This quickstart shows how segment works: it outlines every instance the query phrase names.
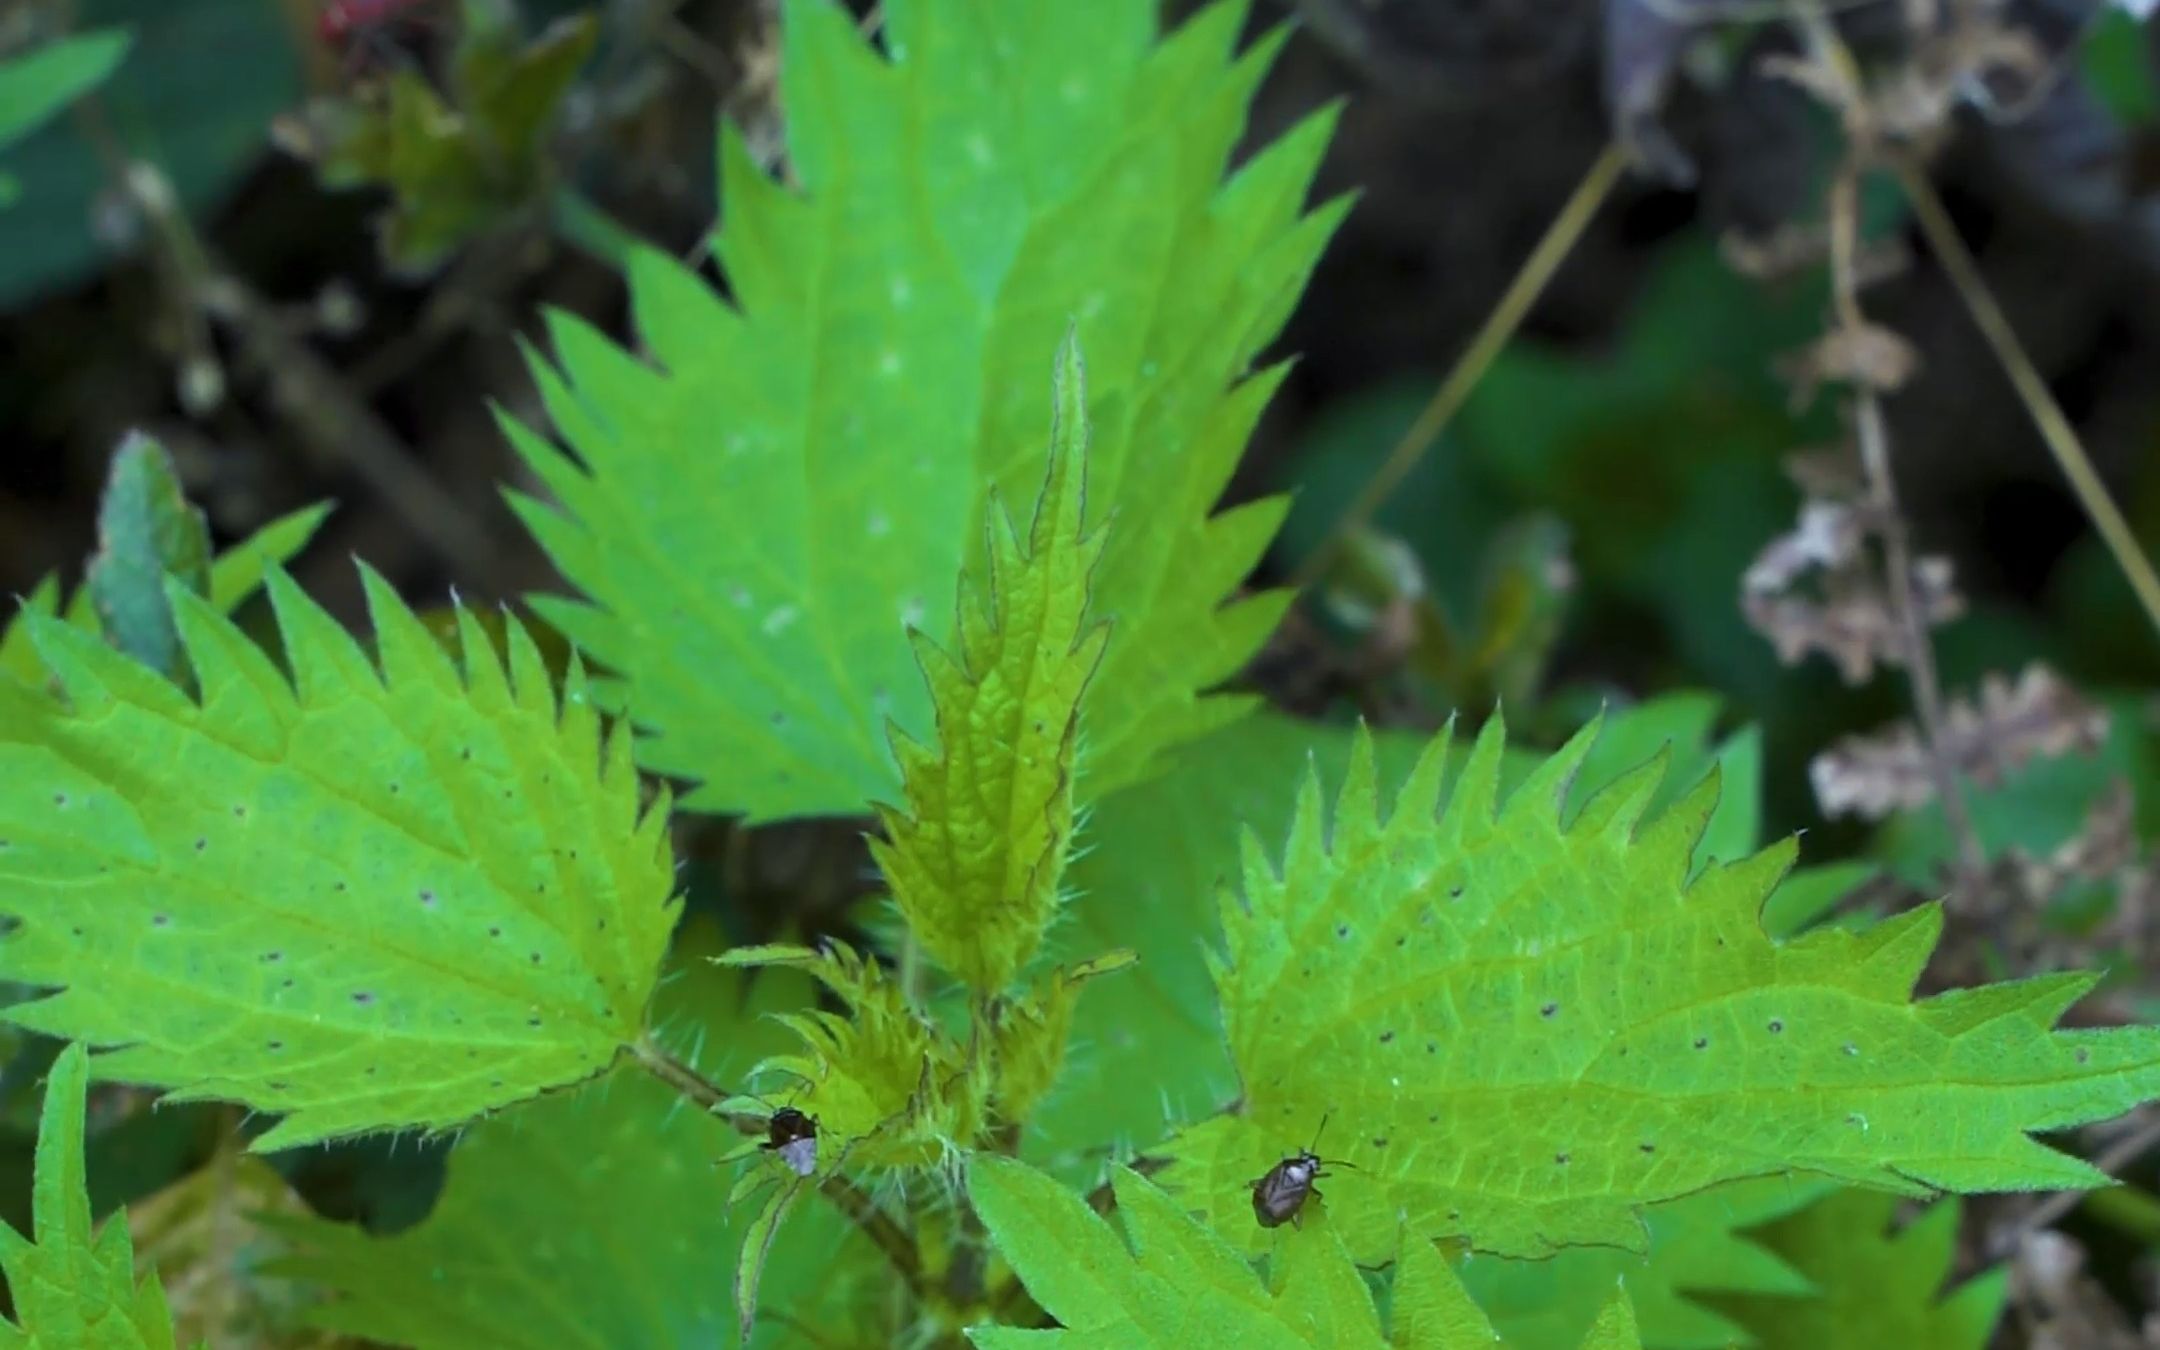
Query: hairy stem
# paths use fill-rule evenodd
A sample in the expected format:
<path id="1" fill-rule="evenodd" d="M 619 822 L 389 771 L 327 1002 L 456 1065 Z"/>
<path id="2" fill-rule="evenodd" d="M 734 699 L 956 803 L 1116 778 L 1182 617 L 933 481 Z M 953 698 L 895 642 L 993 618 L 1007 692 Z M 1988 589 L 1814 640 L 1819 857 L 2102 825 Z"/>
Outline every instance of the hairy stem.
<path id="1" fill-rule="evenodd" d="M 2151 623 L 2160 632 L 2160 577 L 2093 466 L 2077 434 L 2024 349 L 1926 175 L 1910 161 L 1902 158 L 1892 161 L 1900 183 L 1933 253 L 1993 352 L 2083 508 L 2130 585 Z"/>
<path id="2" fill-rule="evenodd" d="M 862 1188 L 835 1170 L 818 1178 L 818 1190 L 881 1250 L 888 1261 L 918 1296 L 922 1293 L 922 1258 L 915 1238 Z M 751 1135 L 764 1131 L 767 1121 L 760 1115 L 719 1111 L 730 1094 L 646 1034 L 628 1047 L 639 1065 L 707 1113 L 718 1115 L 735 1128 Z"/>
<path id="3" fill-rule="evenodd" d="M 1432 397 L 1357 496 L 1299 568 L 1292 587 L 1308 588 L 1330 563 L 1336 550 L 1365 523 L 1435 442 L 1508 343 L 1617 183 L 1627 164 L 1625 149 L 1616 141 L 1608 144 L 1586 173 Z"/>

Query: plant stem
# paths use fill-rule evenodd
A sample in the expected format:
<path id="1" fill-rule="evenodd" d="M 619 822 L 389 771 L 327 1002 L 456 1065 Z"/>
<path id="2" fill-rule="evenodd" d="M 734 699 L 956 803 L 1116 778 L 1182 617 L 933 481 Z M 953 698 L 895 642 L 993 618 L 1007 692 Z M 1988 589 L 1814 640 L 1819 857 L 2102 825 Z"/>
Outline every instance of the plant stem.
<path id="1" fill-rule="evenodd" d="M 1896 490 L 1880 396 L 1862 380 L 1851 387 L 1855 435 L 1868 484 L 1875 527 L 1883 540 L 1891 606 L 1902 638 L 1908 685 L 1929 750 L 1926 760 L 1964 879 L 1976 887 L 1986 868 L 1986 855 L 1950 757 L 1943 700 L 1925 616 L 1920 610 L 1911 540 Z M 1850 163 L 1834 180 L 1829 195 L 1830 258 L 1833 299 L 1839 325 L 1857 332 L 1866 322 L 1858 302 L 1858 166 Z"/>
<path id="2" fill-rule="evenodd" d="M 76 105 L 76 121 L 117 187 L 141 213 L 164 260 L 165 281 L 180 318 L 208 352 L 208 320 L 215 319 L 233 331 L 243 357 L 267 389 L 271 406 L 307 450 L 352 470 L 417 537 L 460 578 L 504 598 L 514 592 L 483 527 L 446 488 L 437 482 L 377 414 L 196 232 L 162 171 L 129 155 L 110 129 L 98 95 L 90 94 Z"/>
<path id="3" fill-rule="evenodd" d="M 1872 527 L 1882 538 L 1889 604 L 1900 635 L 1907 681 L 1925 742 L 1927 767 L 1956 853 L 1954 897 L 1977 891 L 1986 870 L 1986 856 L 1950 755 L 1942 696 L 1926 620 L 1916 593 L 1912 542 L 1897 493 L 1879 392 L 1861 378 L 1850 383 L 1854 433 L 1868 486 Z M 1859 303 L 1859 181 L 1863 168 L 1880 150 L 1870 129 L 1877 124 L 1866 108 L 1865 82 L 1859 66 L 1819 0 L 1803 5 L 1797 16 L 1811 48 L 1838 79 L 1850 144 L 1845 162 L 1830 185 L 1827 202 L 1831 291 L 1836 323 L 1849 333 L 1864 330 L 1867 321 Z"/>
<path id="4" fill-rule="evenodd" d="M 718 1114 L 720 1105 L 731 1095 L 686 1063 L 662 1047 L 647 1032 L 628 1047 L 641 1066 L 706 1112 Z M 761 1130 L 764 1123 L 746 1115 L 728 1117 L 730 1123 L 751 1133 Z"/>
<path id="5" fill-rule="evenodd" d="M 922 1294 L 922 1260 L 915 1238 L 865 1191 L 835 1170 L 818 1178 L 818 1190 L 874 1243 L 919 1298 Z M 658 1044 L 648 1032 L 628 1047 L 639 1064 L 688 1100 L 746 1134 L 759 1134 L 767 1127 L 765 1118 L 754 1114 L 721 1112 L 718 1108 L 730 1095 L 687 1063 Z"/>
<path id="6" fill-rule="evenodd" d="M 2160 578 L 2094 468 L 2078 436 L 2020 342 L 1929 180 L 1910 160 L 1900 157 L 1892 161 L 1897 177 L 1936 258 L 2002 367 L 2084 510 L 2130 584 L 2149 620 L 2160 632 Z"/>
<path id="7" fill-rule="evenodd" d="M 1344 541 L 1363 526 L 1450 423 L 1521 324 L 1610 193 L 1628 164 L 1625 151 L 1617 141 L 1609 143 L 1585 174 L 1432 397 L 1364 487 L 1298 569 L 1292 587 L 1303 591 L 1320 575 Z"/>

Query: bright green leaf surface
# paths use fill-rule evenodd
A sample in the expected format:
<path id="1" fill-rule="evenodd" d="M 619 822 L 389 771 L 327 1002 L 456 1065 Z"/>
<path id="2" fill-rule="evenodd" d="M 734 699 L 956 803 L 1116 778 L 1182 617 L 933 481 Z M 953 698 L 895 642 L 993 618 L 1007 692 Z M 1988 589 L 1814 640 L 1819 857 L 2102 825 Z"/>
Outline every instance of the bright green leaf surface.
<path id="1" fill-rule="evenodd" d="M 1900 1231 L 1892 1231 L 1898 1200 L 1880 1193 L 1848 1190 L 1836 1193 L 1762 1231 L 1761 1239 L 1810 1279 L 1819 1292 L 1813 1297 L 1721 1297 L 1715 1302 L 1768 1350 L 1978 1350 L 1988 1345 L 2004 1306 L 2009 1271 L 2001 1266 L 1945 1292 L 1955 1258 L 1960 1205 L 1953 1199 L 1934 1205 Z"/>
<path id="2" fill-rule="evenodd" d="M 175 1341 L 165 1297 L 154 1273 L 136 1284 L 131 1241 L 125 1217 L 114 1217 L 99 1232 L 93 1229 L 84 1163 L 85 1106 L 89 1071 L 87 1052 L 77 1044 L 66 1049 L 54 1063 L 48 1079 L 37 1144 L 33 1201 L 35 1241 L 0 1225 L 0 1260 L 15 1307 L 15 1323 L 0 1322 L 0 1347 L 51 1350 L 170 1350 Z"/>
<path id="3" fill-rule="evenodd" d="M 516 1107 L 469 1130 L 450 1157 L 444 1192 L 428 1219 L 401 1234 L 375 1239 L 348 1225 L 310 1220 L 287 1228 L 309 1250 L 282 1268 L 335 1294 L 314 1318 L 322 1325 L 421 1350 L 614 1350 L 628 1346 L 732 1346 L 738 1342 L 729 1280 L 756 1204 L 726 1205 L 734 1173 L 713 1165 L 740 1137 L 713 1117 L 685 1108 L 665 1086 L 627 1064 L 602 1081 Z M 715 1081 L 730 1082 L 783 1037 L 763 1014 L 801 1005 L 808 990 L 792 975 L 761 975 L 752 983 L 701 958 L 718 946 L 708 931 L 693 928 L 678 943 L 679 974 L 657 996 L 658 1036 Z M 887 1281 L 879 1256 L 820 1200 L 806 1194 L 780 1237 L 760 1295 L 763 1308 L 821 1328 L 835 1344 L 878 1344 L 843 1339 L 842 1329 Z M 758 1343 L 793 1345 L 784 1322 L 769 1314 Z M 747 1166 L 778 1175 L 779 1163 L 761 1154 Z"/>
<path id="4" fill-rule="evenodd" d="M 1115 1141 L 1143 1147 L 1160 1139 L 1170 1126 L 1217 1110 L 1237 1093 L 1204 954 L 1218 930 L 1217 892 L 1238 877 L 1238 831 L 1245 827 L 1269 839 L 1288 835 L 1300 778 L 1312 767 L 1328 785 L 1340 784 L 1350 757 L 1352 730 L 1263 712 L 1192 745 L 1168 774 L 1106 801 L 1093 811 L 1067 877 L 1079 901 L 1065 908 L 1052 947 L 1067 960 L 1125 947 L 1141 955 L 1137 968 L 1091 986 L 1077 1010 L 1066 1076 L 1029 1127 L 1029 1148 L 1042 1159 Z M 1724 786 L 1700 852 L 1733 859 L 1756 847 L 1761 770 L 1748 756 L 1755 739 L 1745 731 L 1714 747 L 1715 697 L 1678 692 L 1614 713 L 1576 780 L 1582 795 L 1669 745 L 1675 764 L 1659 800 L 1668 800 L 1721 764 Z M 1428 742 L 1416 733 L 1383 731 L 1373 737 L 1382 782 L 1390 792 L 1405 778 Z M 1502 772 L 1504 786 L 1522 781 L 1540 759 L 1529 751 L 1510 751 Z"/>
<path id="5" fill-rule="evenodd" d="M 1070 339 L 1059 352 L 1049 468 L 1025 535 L 1001 508 L 991 512 L 987 572 L 978 584 L 962 582 L 956 651 L 949 653 L 923 638 L 916 643 L 935 712 L 935 746 L 896 736 L 906 808 L 879 807 L 886 838 L 871 840 L 871 850 L 912 933 L 932 958 L 980 993 L 1000 994 L 1034 955 L 1054 914 L 1074 822 L 1072 774 L 1081 698 L 1102 657 L 1108 627 L 1088 620 L 1090 576 L 1102 554 L 1103 532 L 1083 530 L 1088 457 L 1083 374 L 1079 349 Z"/>
<path id="6" fill-rule="evenodd" d="M 1137 958 L 1129 949 L 1119 949 L 1076 965 L 1057 967 L 1033 987 L 999 1000 L 994 1012 L 993 1049 L 996 1066 L 995 1098 L 999 1115 L 1007 1121 L 1028 1121 L 1042 1098 L 1062 1080 L 1074 1014 L 1084 990 L 1099 977 L 1127 970 Z"/>
<path id="7" fill-rule="evenodd" d="M 1352 1350 L 1381 1344 L 1370 1332 L 1360 1339 L 1317 1341 L 1306 1334 L 1315 1315 L 1329 1315 L 1327 1291 L 1299 1289 L 1297 1307 L 1269 1292 L 1238 1253 L 1194 1223 L 1150 1183 L 1123 1168 L 1115 1176 L 1119 1205 L 1132 1237 L 1132 1249 L 1075 1194 L 1023 1164 L 980 1154 L 969 1167 L 969 1196 L 996 1244 L 1035 1299 L 1065 1330 L 1052 1332 L 979 1328 L 969 1332 L 976 1345 L 991 1348 L 1037 1344 L 1182 1350 L 1197 1344 L 1225 1344 L 1261 1350 L 1327 1345 Z M 1353 1266 L 1339 1260 L 1370 1321 L 1374 1314 Z M 1311 1244 L 1329 1241 L 1316 1231 Z"/>
<path id="8" fill-rule="evenodd" d="M 1060 1324 L 1056 1331 L 981 1327 L 968 1332 L 975 1344 L 990 1350 L 1036 1346 L 1067 1346 L 1106 1350 L 1189 1350 L 1196 1346 L 1236 1346 L 1243 1350 L 1382 1350 L 1507 1350 L 1429 1243 L 1408 1250 L 1394 1291 L 1393 1337 L 1384 1332 L 1366 1282 L 1325 1219 L 1274 1231 L 1269 1284 L 1263 1284 L 1243 1256 L 1154 1185 L 1126 1168 L 1112 1177 L 1124 1236 L 1059 1183 L 1026 1165 L 992 1155 L 977 1155 L 968 1168 L 968 1195 L 995 1243 L 1037 1303 Z M 1634 1350 L 1633 1322 L 1625 1301 L 1609 1290 L 1612 1300 L 1585 1350 Z"/>
<path id="9" fill-rule="evenodd" d="M 899 786 L 883 722 L 927 739 L 931 710 L 904 633 L 934 614 L 975 551 L 989 492 L 1025 501 L 1039 475 L 1045 363 L 1073 323 L 1089 356 L 1093 515 L 1114 522 L 1096 578 L 1096 607 L 1115 627 L 1086 708 L 1080 797 L 1088 801 L 1151 772 L 1164 750 L 1235 718 L 1250 700 L 1206 694 L 1253 654 L 1282 611 L 1280 595 L 1229 600 L 1276 531 L 1280 501 L 1210 515 L 1281 372 L 1247 373 L 1275 334 L 1341 212 L 1301 207 L 1333 118 L 1312 116 L 1223 178 L 1275 41 L 1236 54 L 1244 4 L 1221 2 L 1159 41 L 1156 0 L 1034 0 L 990 6 L 943 0 L 888 5 L 881 56 L 830 0 L 792 0 L 784 7 L 783 96 L 798 193 L 767 180 L 735 133 L 722 138 L 723 226 L 715 242 L 733 303 L 670 257 L 647 250 L 630 272 L 642 361 L 573 318 L 553 318 L 555 367 L 534 363 L 549 417 L 575 461 L 522 425 L 505 428 L 558 507 L 519 500 L 520 513 L 582 597 L 546 603 L 541 613 L 626 683 L 646 767 L 698 782 L 685 806 L 766 818 L 859 811 Z"/>
<path id="10" fill-rule="evenodd" d="M 87 569 L 86 583 L 102 628 L 111 644 L 168 678 L 177 679 L 185 673 L 185 659 L 165 588 L 168 576 L 198 596 L 208 593 L 212 550 L 203 512 L 188 503 L 174 465 L 164 448 L 145 436 L 131 435 L 116 450 L 99 509 L 99 550 Z"/>
<path id="11" fill-rule="evenodd" d="M 1561 824 L 1565 789 L 1596 731 L 1593 725 L 1500 803 L 1503 732 L 1489 722 L 1440 812 L 1448 738 L 1437 739 L 1384 822 L 1369 747 L 1360 747 L 1332 821 L 1309 779 L 1279 873 L 1258 840 L 1249 842 L 1242 897 L 1224 901 L 1227 954 L 1219 978 L 1228 1041 L 1243 1084 L 1243 1114 L 1216 1117 L 1171 1142 L 1168 1181 L 1224 1231 L 1258 1243 L 1246 1185 L 1331 1117 L 1343 1124 L 1330 1152 L 1358 1167 L 1329 1181 L 1325 1196 L 1364 1259 L 1385 1252 L 1398 1214 L 1416 1236 L 1459 1236 L 1480 1250 L 1527 1257 L 1575 1243 L 1645 1246 L 1639 1207 L 1727 1180 L 1797 1170 L 1898 1191 L 2083 1187 L 2101 1179 L 2088 1165 L 2039 1145 L 2027 1133 L 2112 1116 L 2160 1091 L 2160 1032 L 2147 1028 L 2053 1032 L 2052 1025 L 2092 979 L 2062 974 L 1910 1002 L 1912 986 L 1941 929 L 1938 908 L 1918 908 L 1859 935 L 1824 929 L 1780 945 L 1763 933 L 1758 913 L 1794 855 L 1790 842 L 1686 881 L 1718 788 L 1713 778 L 1643 825 L 1665 770 L 1659 759 L 1619 779 Z"/>
<path id="12" fill-rule="evenodd" d="M 293 511 L 266 524 L 242 542 L 218 555 L 212 564 L 209 589 L 211 604 L 220 612 L 230 614 L 261 588 L 267 570 L 287 563 L 306 546 L 331 510 L 329 504 L 319 504 Z"/>
<path id="13" fill-rule="evenodd" d="M 1421 1241 L 1406 1243 L 1397 1264 L 1391 1296 L 1392 1334 L 1391 1345 L 1397 1350 L 1444 1350 L 1457 1346 L 1491 1347 L 1499 1337 L 1483 1310 L 1473 1300 L 1436 1244 Z"/>
<path id="14" fill-rule="evenodd" d="M 23 922 L 0 947 L 0 975 L 59 992 L 7 1012 L 20 1026 L 122 1048 L 98 1058 L 100 1074 L 285 1115 L 256 1145 L 267 1150 L 384 1126 L 450 1127 L 482 1112 L 601 1071 L 639 1031 L 675 912 L 663 800 L 642 815 L 625 733 L 606 740 L 575 673 L 559 706 L 531 640 L 512 624 L 508 675 L 474 622 L 465 623 L 463 673 L 379 578 L 366 574 L 382 669 L 280 572 L 269 583 L 297 688 L 205 601 L 171 588 L 201 703 L 68 623 L 32 617 L 32 635 L 64 690 L 66 707 L 0 682 L 0 906 Z"/>

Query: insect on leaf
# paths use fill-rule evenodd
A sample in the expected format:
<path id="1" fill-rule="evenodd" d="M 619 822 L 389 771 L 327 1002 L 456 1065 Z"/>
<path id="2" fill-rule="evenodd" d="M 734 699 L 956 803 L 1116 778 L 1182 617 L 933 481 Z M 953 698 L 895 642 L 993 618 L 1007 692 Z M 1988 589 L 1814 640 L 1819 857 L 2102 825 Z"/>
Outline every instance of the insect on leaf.
<path id="1" fill-rule="evenodd" d="M 2160 1032 L 2146 1027 L 2058 1032 L 2053 1025 L 2093 978 L 2062 974 L 1911 1000 L 1913 985 L 1941 929 L 1939 908 L 1916 908 L 1858 934 L 1826 928 L 1780 944 L 1763 932 L 1759 911 L 1795 855 L 1791 841 L 1689 877 L 1698 839 L 1717 799 L 1714 776 L 1654 819 L 1641 818 L 1665 771 L 1661 755 L 1565 812 L 1566 789 L 1597 731 L 1595 722 L 1501 800 L 1502 726 L 1488 721 L 1438 812 L 1449 738 L 1439 736 L 1384 819 L 1368 747 L 1359 749 L 1332 819 L 1309 779 L 1280 869 L 1249 839 L 1242 895 L 1224 898 L 1226 957 L 1217 969 L 1225 1030 L 1243 1086 L 1243 1113 L 1206 1120 L 1159 1150 L 1174 1162 L 1163 1178 L 1223 1231 L 1258 1246 L 1246 1184 L 1306 1138 L 1323 1116 L 1342 1122 L 1329 1154 L 1352 1164 L 1325 1185 L 1325 1203 L 1361 1261 L 1387 1254 L 1399 1215 L 1413 1237 L 1458 1237 L 1482 1252 L 1533 1257 L 1573 1243 L 1644 1248 L 1642 1206 L 1738 1178 L 1796 1171 L 1902 1193 L 2084 1187 L 2103 1179 L 2091 1166 L 2038 1144 L 2029 1134 L 2109 1117 L 2160 1092 Z"/>
<path id="2" fill-rule="evenodd" d="M 1265 710 L 1190 746 L 1168 772 L 1093 808 L 1067 886 L 1082 898 L 1062 910 L 1050 942 L 1053 955 L 1070 960 L 1117 948 L 1133 948 L 1141 959 L 1134 970 L 1091 988 L 1077 1008 L 1064 1077 L 1029 1124 L 1027 1144 L 1044 1160 L 1118 1139 L 1142 1146 L 1236 1098 L 1238 1087 L 1221 1031 L 1216 992 L 1204 956 L 1218 929 L 1216 893 L 1239 873 L 1237 822 L 1268 839 L 1288 835 L 1302 774 L 1316 770 L 1327 783 L 1340 784 L 1357 736 L 1351 727 L 1309 722 Z M 1674 767 L 1660 798 L 1675 798 L 1719 762 L 1724 788 L 1696 856 L 1738 857 L 1755 849 L 1761 773 L 1749 731 L 1715 743 L 1718 700 L 1701 692 L 1677 692 L 1610 714 L 1594 752 L 1576 775 L 1579 789 L 1606 782 L 1670 745 Z M 1430 744 L 1422 732 L 1382 729 L 1371 736 L 1382 789 L 1394 793 Z M 1544 758 L 1534 750 L 1510 748 L 1500 770 L 1504 789 L 1521 782 Z"/>
<path id="3" fill-rule="evenodd" d="M 1407 1248 L 1394 1292 L 1392 1337 L 1386 1333 L 1364 1279 L 1327 1221 L 1278 1229 L 1271 1262 L 1273 1285 L 1264 1284 L 1240 1253 L 1153 1184 L 1127 1168 L 1115 1168 L 1112 1179 L 1124 1236 L 1059 1183 L 1022 1163 L 985 1153 L 968 1166 L 968 1195 L 999 1250 L 1058 1330 L 976 1327 L 967 1334 L 985 1350 L 1041 1346 L 1118 1347 L 1122 1350 L 1184 1350 L 1203 1345 L 1272 1350 L 1507 1350 L 1430 1243 Z M 1637 1350 L 1625 1300 L 1616 1296 L 1585 1348 Z"/>
<path id="4" fill-rule="evenodd" d="M 925 1166 L 941 1160 L 952 1146 L 972 1143 L 985 1122 L 989 1079 L 971 1053 L 912 1007 L 899 984 L 877 963 L 840 944 L 831 944 L 821 951 L 785 946 L 736 947 L 714 958 L 723 967 L 798 969 L 819 981 L 844 1004 L 846 1015 L 813 1008 L 781 1015 L 775 1020 L 799 1039 L 797 1047 L 765 1057 L 755 1068 L 758 1075 L 776 1075 L 792 1084 L 790 1103 L 818 1119 L 820 1136 L 867 1168 Z M 820 1159 L 838 1156 L 821 1148 Z"/>
<path id="5" fill-rule="evenodd" d="M 273 1268 L 328 1295 L 309 1320 L 370 1341 L 440 1350 L 608 1350 L 624 1346 L 734 1346 L 738 1332 L 730 1278 L 756 1205 L 727 1203 L 735 1175 L 714 1163 L 740 1136 L 718 1117 L 687 1108 L 669 1087 L 627 1062 L 598 1081 L 511 1108 L 470 1128 L 450 1155 L 442 1195 L 425 1221 L 394 1235 L 375 1237 L 352 1225 L 309 1219 L 280 1224 L 299 1250 Z M 686 921 L 654 1005 L 655 1036 L 712 1081 L 732 1081 L 786 1036 L 766 1015 L 801 1008 L 809 999 L 808 982 L 786 972 L 748 976 L 711 965 L 720 937 L 705 920 Z M 813 1191 L 802 1196 L 777 1242 L 759 1295 L 764 1321 L 776 1325 L 783 1314 L 852 1345 L 890 1344 L 871 1311 L 890 1301 L 889 1271 L 874 1248 Z M 748 1165 L 748 1173 L 781 1171 L 769 1158 Z"/>
<path id="6" fill-rule="evenodd" d="M 1104 531 L 1084 529 L 1087 439 L 1083 368 L 1077 343 L 1069 336 L 1057 355 L 1049 468 L 1025 533 L 993 501 L 986 572 L 978 585 L 962 580 L 955 650 L 949 653 L 921 637 L 916 645 L 935 711 L 936 745 L 895 735 L 907 806 L 878 808 L 886 837 L 870 841 L 873 854 L 911 931 L 932 958 L 981 993 L 1001 993 L 1035 953 L 1054 914 L 1074 820 L 1072 775 L 1081 699 L 1101 659 L 1110 628 L 1088 617 L 1090 578 L 1102 553 Z"/>
<path id="7" fill-rule="evenodd" d="M 663 799 L 643 812 L 624 731 L 605 737 L 574 668 L 559 700 L 524 629 L 510 623 L 508 672 L 471 619 L 465 622 L 462 671 L 379 577 L 364 572 L 381 667 L 280 571 L 268 584 L 294 681 L 199 596 L 169 586 L 200 701 L 71 625 L 32 615 L 31 632 L 64 697 L 56 701 L 0 683 L 0 908 L 21 921 L 0 946 L 0 976 L 55 992 L 7 1010 L 19 1026 L 117 1048 L 95 1061 L 101 1076 L 171 1088 L 177 1098 L 225 1098 L 285 1118 L 254 1145 L 265 1151 L 386 1126 L 440 1128 L 601 1071 L 639 1031 L 675 914 Z"/>
<path id="8" fill-rule="evenodd" d="M 667 254 L 641 250 L 629 271 L 642 360 L 565 314 L 550 320 L 554 362 L 533 367 L 559 446 L 510 420 L 504 430 L 554 500 L 514 504 L 578 595 L 534 607 L 626 685 L 646 768 L 696 782 L 684 807 L 770 818 L 856 812 L 894 796 L 900 774 L 881 732 L 887 718 L 927 743 L 933 712 L 905 636 L 939 611 L 956 575 L 978 561 L 983 504 L 994 489 L 1024 501 L 1040 475 L 1039 363 L 1073 322 L 1089 356 L 1090 512 L 1116 523 L 1094 577 L 1097 610 L 1118 620 L 1085 709 L 1088 745 L 1076 790 L 1084 803 L 1153 772 L 1166 751 L 1250 710 L 1251 698 L 1210 692 L 1253 655 L 1282 612 L 1282 594 L 1233 598 L 1281 522 L 1280 499 L 1211 514 L 1283 369 L 1254 372 L 1345 208 L 1302 206 L 1334 117 L 1316 113 L 1224 175 L 1280 33 L 1237 52 L 1248 5 L 1220 2 L 1160 37 L 1157 0 L 1029 0 L 995 5 L 929 0 L 891 7 L 876 51 L 831 0 L 790 0 L 783 8 L 782 92 L 795 187 L 772 182 L 732 128 L 721 137 L 722 226 L 714 240 L 730 299 Z"/>
<path id="9" fill-rule="evenodd" d="M 84 1163 L 85 1110 L 89 1069 L 86 1049 L 74 1044 L 62 1052 L 49 1073 L 38 1135 L 32 1203 L 34 1240 L 0 1225 L 0 1265 L 15 1303 L 15 1322 L 0 1322 L 0 1346 L 65 1350 L 93 1346 L 111 1350 L 173 1350 L 174 1335 L 165 1297 L 154 1272 L 137 1284 L 127 1222 L 117 1215 L 98 1232 L 93 1229 Z"/>

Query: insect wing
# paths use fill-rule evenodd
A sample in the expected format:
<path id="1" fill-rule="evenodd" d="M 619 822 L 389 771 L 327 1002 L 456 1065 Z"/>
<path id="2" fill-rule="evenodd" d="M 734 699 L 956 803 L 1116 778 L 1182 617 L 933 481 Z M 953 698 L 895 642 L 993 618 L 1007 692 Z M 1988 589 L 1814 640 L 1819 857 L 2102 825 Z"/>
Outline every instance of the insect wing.
<path id="1" fill-rule="evenodd" d="M 817 1160 L 817 1140 L 814 1134 L 779 1144 L 775 1150 L 784 1164 L 799 1177 L 808 1177 L 815 1171 Z"/>
<path id="2" fill-rule="evenodd" d="M 1272 1228 L 1295 1219 L 1309 1195 L 1313 1194 L 1313 1183 L 1318 1174 L 1318 1160 L 1308 1153 L 1281 1160 L 1253 1185 L 1253 1202 L 1256 1218 L 1263 1227 Z"/>

